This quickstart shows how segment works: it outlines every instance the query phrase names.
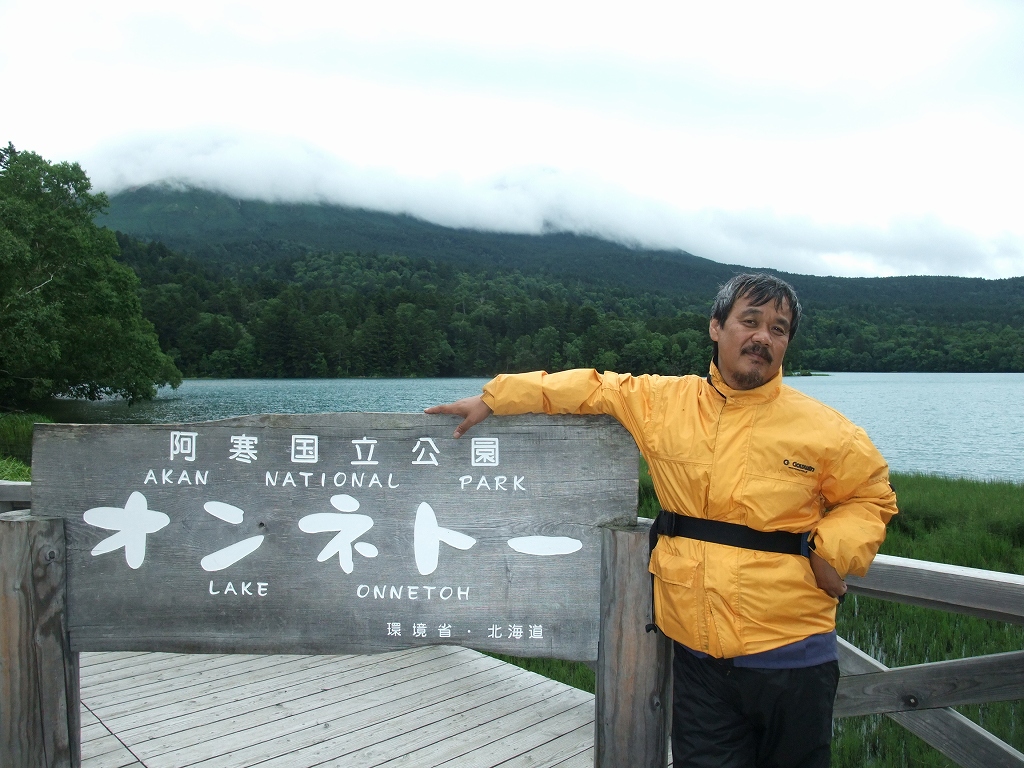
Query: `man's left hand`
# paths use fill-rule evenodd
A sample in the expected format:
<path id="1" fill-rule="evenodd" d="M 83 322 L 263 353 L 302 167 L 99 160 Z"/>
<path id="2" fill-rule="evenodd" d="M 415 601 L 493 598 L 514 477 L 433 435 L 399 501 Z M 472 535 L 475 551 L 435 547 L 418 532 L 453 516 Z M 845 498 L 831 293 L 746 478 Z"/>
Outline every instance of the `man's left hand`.
<path id="1" fill-rule="evenodd" d="M 839 575 L 835 568 L 813 551 L 809 555 L 810 564 L 818 587 L 832 597 L 838 599 L 846 593 L 847 589 L 846 583 Z"/>

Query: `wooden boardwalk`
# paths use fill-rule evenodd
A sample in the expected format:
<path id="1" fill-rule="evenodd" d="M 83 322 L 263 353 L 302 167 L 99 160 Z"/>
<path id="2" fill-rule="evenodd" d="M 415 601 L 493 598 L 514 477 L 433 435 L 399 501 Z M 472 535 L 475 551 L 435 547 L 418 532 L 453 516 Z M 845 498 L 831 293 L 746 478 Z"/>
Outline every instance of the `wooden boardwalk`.
<path id="1" fill-rule="evenodd" d="M 590 768 L 593 764 L 594 696 L 468 649 L 432 646 L 372 656 L 310 656 L 190 655 L 159 653 L 81 653 L 82 746 L 83 768 L 211 768 L 339 766 L 355 768 L 444 766 L 448 768 L 531 767 Z"/>

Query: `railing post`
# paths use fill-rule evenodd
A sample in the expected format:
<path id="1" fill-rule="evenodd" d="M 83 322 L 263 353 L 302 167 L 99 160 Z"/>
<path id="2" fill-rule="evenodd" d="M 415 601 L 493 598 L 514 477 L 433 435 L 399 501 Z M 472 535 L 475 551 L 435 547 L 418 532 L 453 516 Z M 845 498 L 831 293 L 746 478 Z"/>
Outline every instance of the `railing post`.
<path id="1" fill-rule="evenodd" d="M 594 764 L 596 768 L 663 768 L 667 763 L 667 747 L 671 710 L 671 642 L 659 633 L 646 633 L 645 626 L 652 620 L 651 576 L 648 571 L 650 520 L 640 519 L 636 526 L 627 528 L 605 527 L 603 533 L 601 591 L 601 624 L 596 679 Z"/>
<path id="2" fill-rule="evenodd" d="M 64 522 L 58 518 L 37 517 L 25 512 L 0 513 L 0 768 L 56 768 L 75 767 L 80 764 L 79 684 L 77 654 L 71 654 L 66 619 Z"/>

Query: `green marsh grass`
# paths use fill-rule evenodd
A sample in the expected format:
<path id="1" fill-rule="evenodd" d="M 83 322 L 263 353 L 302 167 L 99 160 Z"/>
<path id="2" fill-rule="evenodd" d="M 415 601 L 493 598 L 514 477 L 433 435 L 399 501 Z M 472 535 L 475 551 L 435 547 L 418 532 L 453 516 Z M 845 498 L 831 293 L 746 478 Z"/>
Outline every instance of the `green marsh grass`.
<path id="1" fill-rule="evenodd" d="M 1008 483 L 952 479 L 935 476 L 894 474 L 892 479 L 898 495 L 900 512 L 890 524 L 881 553 L 1018 574 L 1024 574 L 1024 486 Z M 1024 627 L 850 595 L 839 611 L 837 622 L 839 634 L 890 667 L 1024 649 Z M 848 768 L 867 766 L 874 768 L 953 768 L 954 764 L 912 734 L 882 715 L 836 720 L 833 747 L 833 767 Z M 1008 702 L 957 708 L 963 714 L 1019 750 L 1024 750 L 1024 702 Z M 544 659 L 499 658 L 584 690 L 594 692 L 594 673 L 587 665 Z M 660 507 L 646 468 L 642 463 L 637 514 L 653 518 Z"/>
<path id="2" fill-rule="evenodd" d="M 15 458 L 0 456 L 0 480 L 19 481 L 31 481 L 31 471 L 28 465 Z"/>
<path id="3" fill-rule="evenodd" d="M 0 457 L 8 457 L 16 459 L 25 464 L 31 464 L 31 456 L 33 425 L 37 423 L 52 423 L 51 419 L 42 415 L 29 413 L 5 413 L 0 415 Z"/>

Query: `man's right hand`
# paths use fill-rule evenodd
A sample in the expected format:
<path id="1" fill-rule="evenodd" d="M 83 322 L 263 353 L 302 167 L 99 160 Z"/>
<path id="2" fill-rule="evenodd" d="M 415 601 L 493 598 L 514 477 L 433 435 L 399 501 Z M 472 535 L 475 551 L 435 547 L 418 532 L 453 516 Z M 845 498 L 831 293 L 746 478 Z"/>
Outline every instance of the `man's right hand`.
<path id="1" fill-rule="evenodd" d="M 453 403 L 426 408 L 424 412 L 428 414 L 450 414 L 463 417 L 463 421 L 457 426 L 454 432 L 454 438 L 459 438 L 471 428 L 489 417 L 492 413 L 491 409 L 483 400 L 481 395 L 464 398 Z"/>

